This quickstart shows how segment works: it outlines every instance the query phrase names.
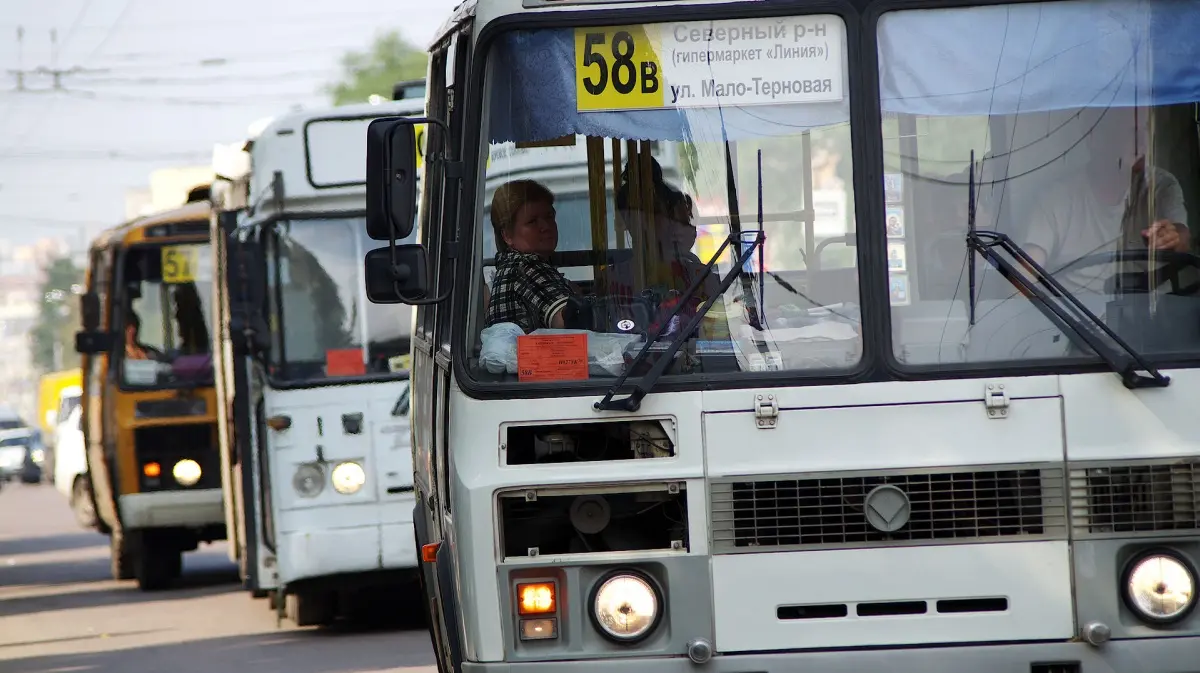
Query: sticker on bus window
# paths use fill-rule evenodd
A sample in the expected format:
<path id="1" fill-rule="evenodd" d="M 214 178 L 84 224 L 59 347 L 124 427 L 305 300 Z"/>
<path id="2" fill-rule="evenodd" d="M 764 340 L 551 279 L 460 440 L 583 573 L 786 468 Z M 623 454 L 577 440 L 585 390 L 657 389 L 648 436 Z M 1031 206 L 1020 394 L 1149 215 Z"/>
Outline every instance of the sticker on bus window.
<path id="1" fill-rule="evenodd" d="M 886 233 L 888 238 L 903 238 L 905 234 L 904 212 L 902 207 L 898 206 L 888 206 L 886 209 Z"/>
<path id="2" fill-rule="evenodd" d="M 904 274 L 897 274 L 889 276 L 889 289 L 891 304 L 897 306 L 910 304 L 908 275 Z"/>
<path id="3" fill-rule="evenodd" d="M 740 19 L 579 28 L 574 31 L 574 59 L 578 111 L 604 111 L 837 102 L 843 100 L 844 26 L 836 15 L 809 15 L 802 17 Z"/>
<path id="4" fill-rule="evenodd" d="M 161 254 L 162 279 L 165 284 L 189 283 L 196 281 L 199 264 L 199 248 L 195 245 L 177 245 L 162 247 Z"/>
<path id="5" fill-rule="evenodd" d="M 517 338 L 517 359 L 518 377 L 520 381 L 554 381 L 583 380 L 588 378 L 588 350 L 586 334 L 555 334 L 553 335 L 522 335 Z"/>
<path id="6" fill-rule="evenodd" d="M 411 369 L 411 354 L 402 354 L 388 359 L 388 363 L 389 371 L 393 373 L 407 371 Z"/>
<path id="7" fill-rule="evenodd" d="M 906 250 L 904 242 L 889 242 L 887 247 L 888 251 L 887 263 L 889 272 L 901 272 L 906 271 Z"/>
<path id="8" fill-rule="evenodd" d="M 363 376 L 366 372 L 362 351 L 358 348 L 351 348 L 347 349 L 332 349 L 326 351 L 326 376 Z"/>
<path id="9" fill-rule="evenodd" d="M 885 202 L 888 204 L 898 204 L 903 202 L 903 175 L 899 173 L 885 173 L 884 179 Z"/>

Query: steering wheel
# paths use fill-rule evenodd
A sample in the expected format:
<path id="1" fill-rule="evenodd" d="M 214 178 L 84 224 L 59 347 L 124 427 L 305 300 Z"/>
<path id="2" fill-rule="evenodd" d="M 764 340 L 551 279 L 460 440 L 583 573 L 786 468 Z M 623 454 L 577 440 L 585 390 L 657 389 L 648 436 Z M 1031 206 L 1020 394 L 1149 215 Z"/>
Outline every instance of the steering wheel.
<path id="1" fill-rule="evenodd" d="M 1200 257 L 1194 254 L 1167 250 L 1153 250 L 1154 263 L 1159 265 L 1149 274 L 1141 271 L 1123 272 L 1118 271 L 1113 277 L 1114 287 L 1110 288 L 1114 293 L 1148 293 L 1157 289 L 1167 282 L 1171 284 L 1170 294 L 1188 296 L 1200 293 L 1200 279 L 1186 286 L 1182 285 L 1181 272 L 1188 268 L 1200 269 Z M 1100 265 L 1119 264 L 1127 262 L 1138 262 L 1151 263 L 1151 251 L 1147 249 L 1136 249 L 1120 252 L 1116 251 L 1092 254 L 1080 258 L 1052 272 L 1054 276 Z M 1146 281 L 1148 274 L 1153 276 L 1153 287 L 1148 286 Z"/>

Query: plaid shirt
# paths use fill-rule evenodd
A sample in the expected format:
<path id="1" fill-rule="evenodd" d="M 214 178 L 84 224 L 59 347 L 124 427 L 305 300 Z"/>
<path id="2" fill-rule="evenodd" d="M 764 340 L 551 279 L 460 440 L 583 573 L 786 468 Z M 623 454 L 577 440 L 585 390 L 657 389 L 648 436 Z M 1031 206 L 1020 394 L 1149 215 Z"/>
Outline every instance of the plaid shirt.
<path id="1" fill-rule="evenodd" d="M 490 303 L 486 317 L 485 326 L 506 322 L 516 323 L 527 333 L 550 326 L 550 318 L 564 306 L 573 293 L 570 285 L 562 273 L 535 254 L 519 252 L 511 249 L 500 253 L 496 256 L 496 273 L 492 282 Z"/>

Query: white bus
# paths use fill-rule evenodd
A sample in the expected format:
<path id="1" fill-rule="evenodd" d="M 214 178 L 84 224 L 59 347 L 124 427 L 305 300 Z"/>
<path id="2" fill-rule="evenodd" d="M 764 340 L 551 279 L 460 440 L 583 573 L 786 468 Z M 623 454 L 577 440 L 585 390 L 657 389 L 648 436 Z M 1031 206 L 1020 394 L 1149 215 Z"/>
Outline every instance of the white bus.
<path id="1" fill-rule="evenodd" d="M 415 595 L 416 560 L 411 521 L 414 498 L 408 422 L 410 314 L 366 302 L 361 260 L 371 245 L 363 230 L 365 130 L 369 121 L 380 116 L 421 113 L 422 100 L 410 100 L 291 113 L 258 125 L 258 133 L 243 147 L 226 147 L 215 150 L 214 227 L 222 302 L 218 302 L 220 430 L 224 468 L 227 524 L 234 535 L 229 553 L 239 563 L 245 584 L 257 596 L 271 596 L 271 605 L 299 625 L 327 624 L 343 613 L 349 599 L 396 587 L 407 596 Z"/>
<path id="2" fill-rule="evenodd" d="M 1193 403 L 1200 390 L 1200 261 L 1193 243 L 1200 209 L 1199 4 L 1172 0 L 752 2 L 477 0 L 461 4 L 431 46 L 427 118 L 374 121 L 368 131 L 367 233 L 385 244 L 364 259 L 370 299 L 414 306 L 412 422 L 418 540 L 440 671 L 833 672 L 1196 671 L 1200 657 L 1200 611 L 1194 610 L 1200 551 L 1200 430 Z M 545 157 L 571 143 L 585 148 L 589 168 L 570 184 L 514 185 L 492 201 L 516 156 Z M 413 125 L 429 127 L 424 185 L 413 183 Z M 836 216 L 815 194 L 845 195 L 847 226 L 817 223 Z M 667 146 L 679 159 L 674 182 L 652 168 Z M 557 209 L 560 195 L 587 191 L 588 206 Z M 394 245 L 409 234 L 418 199 L 419 243 Z M 632 293 L 611 280 L 632 264 Z M 701 246 L 701 234 L 719 237 L 725 249 Z M 693 239 L 690 257 L 666 245 Z"/>

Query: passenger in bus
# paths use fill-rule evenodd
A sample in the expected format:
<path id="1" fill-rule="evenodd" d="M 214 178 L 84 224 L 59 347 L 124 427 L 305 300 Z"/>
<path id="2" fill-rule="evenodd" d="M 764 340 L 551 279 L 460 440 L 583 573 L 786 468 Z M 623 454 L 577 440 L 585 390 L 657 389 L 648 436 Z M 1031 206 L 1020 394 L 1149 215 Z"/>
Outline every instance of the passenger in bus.
<path id="1" fill-rule="evenodd" d="M 197 354 L 210 352 L 209 336 L 204 316 L 204 307 L 197 288 L 191 283 L 177 285 L 174 292 L 175 318 L 179 331 L 179 352 L 183 354 Z"/>
<path id="2" fill-rule="evenodd" d="M 614 201 L 618 213 L 633 237 L 634 242 L 648 252 L 648 277 L 645 288 L 635 288 L 634 268 L 631 262 L 615 263 L 609 275 L 609 293 L 621 297 L 634 297 L 648 289 L 659 298 L 659 317 L 664 318 L 673 310 L 679 297 L 704 273 L 705 265 L 692 251 L 698 236 L 694 220 L 694 202 L 690 196 L 666 182 L 660 164 L 651 159 L 651 204 L 637 204 L 632 196 L 628 165 L 624 171 Z M 684 319 L 719 289 L 719 277 L 714 273 L 708 275 L 703 286 L 679 315 Z M 653 242 L 648 230 L 652 218 Z M 657 321 L 649 327 L 653 331 L 658 328 Z M 646 215 L 653 210 L 652 217 Z"/>
<path id="3" fill-rule="evenodd" d="M 502 185 L 494 192 L 490 212 L 497 250 L 495 269 L 486 314 L 485 327 L 507 322 L 518 324 L 527 334 L 539 328 L 564 328 L 563 310 L 570 297 L 578 293 L 572 284 L 548 260 L 558 245 L 558 231 L 553 194 L 544 186 L 532 180 L 515 180 Z"/>
<path id="4" fill-rule="evenodd" d="M 1149 136 L 1143 131 L 1147 112 L 1128 108 L 1108 108 L 1085 138 L 1090 155 L 1086 169 L 1076 173 L 1065 186 L 1051 186 L 1035 209 L 1025 247 L 1031 257 L 1070 289 L 1106 293 L 1105 281 L 1116 271 L 1107 265 L 1083 267 L 1058 275 L 1056 271 L 1081 258 L 1113 251 L 1140 249 L 1189 252 L 1191 245 L 1188 217 L 1180 184 L 1170 172 L 1156 166 L 1147 166 L 1145 150 Z M 1130 266 L 1127 262 L 1124 271 L 1132 271 L 1145 265 Z"/>
<path id="5" fill-rule="evenodd" d="M 131 312 L 126 315 L 125 326 L 125 340 L 124 355 L 127 360 L 140 360 L 159 359 L 162 354 L 148 345 L 142 344 L 139 340 L 140 320 L 136 314 Z"/>

